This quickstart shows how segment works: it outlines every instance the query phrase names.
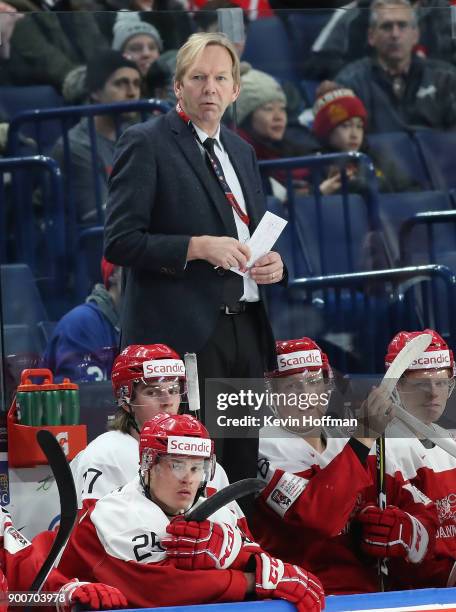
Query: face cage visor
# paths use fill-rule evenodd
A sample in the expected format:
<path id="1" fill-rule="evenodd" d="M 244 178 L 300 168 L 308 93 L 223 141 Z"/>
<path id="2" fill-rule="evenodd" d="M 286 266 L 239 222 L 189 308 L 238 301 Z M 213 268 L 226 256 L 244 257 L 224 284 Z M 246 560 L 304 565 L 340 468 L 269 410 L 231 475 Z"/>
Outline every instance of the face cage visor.
<path id="1" fill-rule="evenodd" d="M 156 465 L 166 467 L 179 481 L 187 474 L 200 475 L 200 486 L 204 486 L 212 479 L 215 472 L 215 455 L 213 454 L 209 457 L 204 457 L 185 455 L 177 455 L 157 452 L 155 449 L 145 449 L 142 455 L 140 466 L 141 472 L 146 472 Z"/>
<path id="2" fill-rule="evenodd" d="M 328 377 L 327 373 L 321 368 L 317 370 L 307 370 L 286 376 L 280 376 L 268 378 L 266 382 L 270 402 L 269 406 L 274 415 L 278 417 L 281 416 L 278 409 L 278 405 L 286 407 L 288 397 L 294 406 L 298 406 L 310 396 L 321 395 L 325 396 L 322 400 L 322 405 L 327 406 L 332 391 L 334 387 L 334 381 L 332 377 Z"/>
<path id="3" fill-rule="evenodd" d="M 167 400 L 171 397 L 179 397 L 180 403 L 187 403 L 187 387 L 186 380 L 175 377 L 152 377 L 146 378 L 143 377 L 132 380 L 130 385 L 121 385 L 118 401 L 119 407 L 122 407 L 123 403 L 129 403 L 134 400 L 135 394 L 135 387 L 140 383 L 151 389 L 150 397 L 160 401 Z M 129 386 L 132 390 L 130 394 Z"/>

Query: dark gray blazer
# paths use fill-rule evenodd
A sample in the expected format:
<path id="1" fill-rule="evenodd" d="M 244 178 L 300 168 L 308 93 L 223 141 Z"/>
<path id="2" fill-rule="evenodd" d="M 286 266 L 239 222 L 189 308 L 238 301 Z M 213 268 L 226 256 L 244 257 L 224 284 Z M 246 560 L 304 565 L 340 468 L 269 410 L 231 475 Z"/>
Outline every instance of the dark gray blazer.
<path id="1" fill-rule="evenodd" d="M 172 109 L 168 114 L 130 128 L 120 137 L 110 180 L 105 231 L 105 255 L 108 260 L 128 269 L 122 311 L 122 344 L 165 342 L 182 354 L 186 351 L 197 352 L 202 349 L 214 329 L 219 313 L 226 276 L 223 270 L 215 271 L 207 261 L 192 261 L 185 265 L 190 237 L 200 235 L 237 236 L 232 209 L 213 178 L 189 128 Z M 222 126 L 221 139 L 239 178 L 251 220 L 250 231 L 254 230 L 266 209 L 256 158 L 252 147 L 230 130 Z M 272 335 L 265 315 L 268 334 Z"/>

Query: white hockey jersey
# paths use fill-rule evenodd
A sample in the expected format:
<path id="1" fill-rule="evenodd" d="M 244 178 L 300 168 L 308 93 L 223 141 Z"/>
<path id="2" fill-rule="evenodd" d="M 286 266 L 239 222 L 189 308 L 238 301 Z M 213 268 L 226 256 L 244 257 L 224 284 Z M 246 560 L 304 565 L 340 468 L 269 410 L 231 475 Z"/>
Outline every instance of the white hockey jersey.
<path id="1" fill-rule="evenodd" d="M 59 570 L 64 573 L 65 569 L 74 573 L 81 580 L 106 582 L 120 589 L 126 596 L 131 607 L 149 607 L 233 601 L 243 601 L 248 584 L 243 572 L 236 570 L 201 570 L 189 571 L 177 569 L 168 561 L 165 550 L 161 545 L 169 520 L 159 506 L 144 496 L 138 476 L 133 481 L 97 501 L 89 501 L 66 548 L 59 565 Z M 210 520 L 227 522 L 236 527 L 237 517 L 227 508 L 222 508 L 211 516 Z"/>
<path id="2" fill-rule="evenodd" d="M 436 536 L 435 554 L 434 558 L 426 562 L 413 577 L 417 587 L 432 586 L 440 587 L 456 585 L 456 570 L 450 576 L 456 557 L 456 459 L 438 446 L 426 447 L 406 425 L 396 419 L 386 429 L 386 452 L 398 465 L 404 477 L 413 484 L 435 503 L 439 521 Z M 436 437 L 453 437 L 451 433 L 434 424 Z"/>
<path id="3" fill-rule="evenodd" d="M 73 459 L 70 465 L 75 483 L 79 509 L 83 508 L 84 500 L 99 499 L 119 487 L 133 480 L 138 473 L 139 465 L 139 443 L 132 435 L 118 431 L 108 431 L 95 439 Z M 227 475 L 223 467 L 217 462 L 213 479 L 207 484 L 206 491 L 208 496 L 227 486 L 229 482 Z M 245 521 L 245 516 L 236 501 L 229 505 L 237 515 L 239 519 Z"/>

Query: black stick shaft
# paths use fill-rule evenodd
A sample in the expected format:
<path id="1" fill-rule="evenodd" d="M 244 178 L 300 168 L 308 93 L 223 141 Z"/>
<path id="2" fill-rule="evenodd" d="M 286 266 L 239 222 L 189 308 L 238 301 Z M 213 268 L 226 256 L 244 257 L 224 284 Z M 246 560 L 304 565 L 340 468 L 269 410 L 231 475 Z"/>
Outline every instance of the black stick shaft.
<path id="1" fill-rule="evenodd" d="M 47 557 L 29 589 L 31 592 L 40 592 L 57 558 L 65 546 L 70 536 L 77 518 L 77 497 L 73 477 L 66 458 L 60 445 L 54 436 L 48 430 L 40 430 L 37 434 L 37 440 L 43 452 L 46 456 L 58 487 L 61 511 L 61 515 L 59 529 L 50 551 Z"/>

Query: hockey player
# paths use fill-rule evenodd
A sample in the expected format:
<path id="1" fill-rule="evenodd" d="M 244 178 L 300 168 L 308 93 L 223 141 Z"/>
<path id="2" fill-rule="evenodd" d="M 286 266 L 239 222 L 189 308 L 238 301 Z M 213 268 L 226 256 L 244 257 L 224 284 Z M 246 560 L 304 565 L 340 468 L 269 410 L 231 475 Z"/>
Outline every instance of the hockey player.
<path id="1" fill-rule="evenodd" d="M 296 415 L 296 397 L 309 404 L 301 413 L 312 420 L 312 424 L 288 427 L 264 428 L 260 433 L 259 456 L 259 473 L 268 484 L 257 499 L 257 508 L 250 526 L 256 540 L 269 552 L 287 561 L 306 567 L 320 578 L 327 594 L 374 592 L 378 590 L 377 559 L 386 556 L 418 565 L 432 548 L 435 535 L 436 516 L 433 504 L 404 480 L 393 465 L 387 465 L 386 487 L 389 506 L 382 512 L 377 506 L 375 452 L 375 437 L 363 437 L 355 432 L 349 439 L 341 437 L 320 424 L 327 408 L 331 377 L 331 370 L 327 357 L 313 340 L 305 338 L 277 342 L 278 369 L 266 375 L 270 393 L 278 393 L 277 398 L 286 400 L 275 405 L 275 411 L 286 420 L 292 410 Z M 379 435 L 394 414 L 391 403 L 379 388 L 374 388 L 362 406 L 362 412 L 368 414 L 372 429 Z"/>
<path id="2" fill-rule="evenodd" d="M 8 605 L 8 591 L 28 591 L 37 574 L 44 562 L 50 549 L 55 536 L 54 532 L 44 532 L 35 537 L 31 542 L 15 529 L 10 515 L 2 506 L 0 514 L 0 609 L 6 610 Z M 81 604 L 93 610 L 120 608 L 127 608 L 127 602 L 123 594 L 116 588 L 105 584 L 97 583 L 80 582 L 76 579 L 70 581 L 58 570 L 52 568 L 43 587 L 43 595 L 50 592 L 54 593 L 55 599 L 49 599 L 49 607 L 56 605 L 59 610 L 69 609 L 73 604 Z"/>
<path id="3" fill-rule="evenodd" d="M 416 587 L 434 587 L 456 586 L 456 569 L 453 570 L 456 558 L 456 459 L 430 441 L 395 419 L 386 430 L 386 452 L 398 465 L 403 475 L 436 504 L 439 521 L 436 537 L 435 556 L 411 572 L 408 581 Z M 444 412 L 455 383 L 455 363 L 453 353 L 440 335 L 434 330 L 427 329 L 413 332 L 401 331 L 390 342 L 385 360 L 387 370 L 395 357 L 410 340 L 423 333 L 428 333 L 432 335 L 431 343 L 424 353 L 414 361 L 398 382 L 397 387 L 397 398 L 405 409 L 434 430 L 436 437 L 453 437 L 451 433 L 436 424 Z"/>
<path id="4" fill-rule="evenodd" d="M 159 414 L 145 424 L 141 433 L 139 447 L 141 472 L 134 480 L 92 504 L 78 524 L 63 555 L 59 568 L 64 573 L 71 570 L 84 580 L 107 580 L 125 593 L 130 607 L 149 607 L 239 601 L 249 597 L 286 599 L 296 604 L 300 612 L 321 610 L 324 601 L 322 589 L 317 579 L 300 568 L 272 558 L 252 542 L 246 540 L 237 525 L 236 518 L 230 510 L 223 507 L 202 523 L 184 522 L 181 517 L 189 508 L 201 502 L 201 495 L 215 467 L 213 444 L 204 426 L 191 416 Z"/>
<path id="5" fill-rule="evenodd" d="M 125 348 L 114 361 L 112 372 L 112 380 L 113 390 L 119 407 L 109 431 L 99 436 L 74 458 L 71 467 L 78 497 L 78 504 L 81 509 L 85 499 L 98 499 L 116 488 L 132 480 L 138 473 L 138 450 L 139 432 L 146 421 L 161 412 L 174 415 L 181 411 L 181 401 L 185 393 L 185 368 L 184 363 L 173 349 L 163 344 L 133 345 Z M 229 484 L 225 471 L 218 463 L 214 478 L 209 484 L 209 494 Z M 242 512 L 237 504 L 233 504 L 240 516 Z"/>

